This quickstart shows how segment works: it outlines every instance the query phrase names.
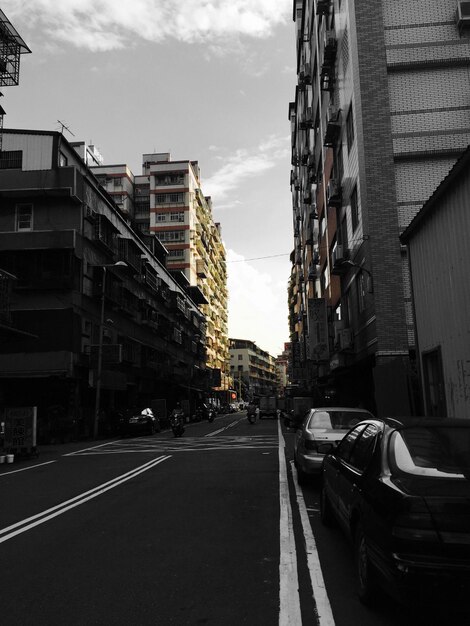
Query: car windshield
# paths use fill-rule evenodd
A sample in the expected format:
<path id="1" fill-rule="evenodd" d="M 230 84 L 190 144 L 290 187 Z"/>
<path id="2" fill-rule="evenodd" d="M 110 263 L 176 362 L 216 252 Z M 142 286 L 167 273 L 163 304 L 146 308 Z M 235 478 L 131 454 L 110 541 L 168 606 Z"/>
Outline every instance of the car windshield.
<path id="1" fill-rule="evenodd" d="M 393 433 L 390 446 L 390 458 L 391 466 L 405 473 L 440 478 L 459 478 L 470 477 L 470 428 L 429 427 L 412 427 Z"/>
<path id="2" fill-rule="evenodd" d="M 366 412 L 362 412 L 342 410 L 323 410 L 321 411 L 315 411 L 311 417 L 308 426 L 309 429 L 319 429 L 338 430 L 336 429 L 346 430 L 352 427 L 356 424 L 364 419 L 368 419 L 372 416 Z"/>

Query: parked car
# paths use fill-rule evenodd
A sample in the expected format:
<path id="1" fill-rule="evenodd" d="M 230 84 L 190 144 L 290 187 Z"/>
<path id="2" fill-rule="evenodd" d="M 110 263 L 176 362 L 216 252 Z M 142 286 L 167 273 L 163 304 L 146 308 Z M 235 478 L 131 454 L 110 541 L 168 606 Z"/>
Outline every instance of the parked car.
<path id="1" fill-rule="evenodd" d="M 120 434 L 123 436 L 127 436 L 139 434 L 147 434 L 152 435 L 157 432 L 160 432 L 161 428 L 160 419 L 151 409 L 139 407 L 134 407 L 126 411 L 120 420 Z"/>
<path id="2" fill-rule="evenodd" d="M 320 476 L 324 455 L 318 448 L 320 444 L 327 442 L 339 442 L 349 429 L 362 420 L 374 417 L 371 413 L 363 409 L 343 407 L 319 407 L 308 410 L 296 432 L 294 447 L 294 459 L 299 483 L 305 482 L 308 476 Z"/>
<path id="3" fill-rule="evenodd" d="M 324 460 L 322 472 L 321 518 L 325 526 L 337 522 L 354 544 L 358 596 L 364 604 L 371 603 L 377 596 L 377 589 L 381 588 L 400 601 L 410 603 L 435 602 L 445 598 L 446 606 L 456 606 L 453 602 L 463 598 L 467 603 L 470 591 L 470 419 L 393 419 L 368 419 L 355 426 Z M 321 447 L 325 451 L 334 445 L 326 444 Z"/>

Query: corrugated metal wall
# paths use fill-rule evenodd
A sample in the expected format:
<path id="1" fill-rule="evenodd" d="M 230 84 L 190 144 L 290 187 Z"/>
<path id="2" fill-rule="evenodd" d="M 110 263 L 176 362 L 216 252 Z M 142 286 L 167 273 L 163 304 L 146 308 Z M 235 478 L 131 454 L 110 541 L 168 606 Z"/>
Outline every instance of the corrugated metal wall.
<path id="1" fill-rule="evenodd" d="M 3 151 L 14 150 L 23 150 L 23 164 L 22 171 L 44 170 L 48 170 L 52 168 L 52 155 L 53 135 L 31 134 L 26 131 L 24 135 L 16 133 L 12 134 L 5 132 L 3 138 Z"/>
<path id="2" fill-rule="evenodd" d="M 470 269 L 470 212 L 469 208 L 470 182 L 470 169 L 465 179 L 448 191 L 436 210 L 423 224 L 420 230 L 411 240 L 409 247 L 419 352 L 421 359 L 424 352 L 441 347 L 447 409 L 449 416 L 470 418 L 470 283 L 468 274 Z"/>

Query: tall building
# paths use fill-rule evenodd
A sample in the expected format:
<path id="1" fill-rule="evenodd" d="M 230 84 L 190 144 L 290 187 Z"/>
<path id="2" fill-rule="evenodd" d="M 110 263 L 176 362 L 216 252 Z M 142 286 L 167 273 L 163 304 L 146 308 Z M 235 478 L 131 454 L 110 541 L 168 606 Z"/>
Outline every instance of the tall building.
<path id="1" fill-rule="evenodd" d="M 447 173 L 470 140 L 469 81 L 470 48 L 467 27 L 458 9 L 463 3 L 456 0 L 417 0 L 411 3 L 394 0 L 295 0 L 293 4 L 296 39 L 298 85 L 289 109 L 292 137 L 292 162 L 291 183 L 293 202 L 294 244 L 291 278 L 288 291 L 294 379 L 316 396 L 350 404 L 363 404 L 377 413 L 405 414 L 416 410 L 415 343 L 406 252 L 398 237 Z"/>
<path id="2" fill-rule="evenodd" d="M 237 389 L 239 398 L 245 400 L 250 400 L 258 396 L 273 395 L 278 393 L 279 379 L 275 359 L 267 352 L 258 347 L 255 342 L 248 340 L 230 338 L 230 369 L 235 389 Z"/>
<path id="3" fill-rule="evenodd" d="M 172 161 L 169 153 L 143 154 L 142 174 L 134 175 L 127 165 L 105 165 L 92 168 L 102 185 L 114 199 L 128 220 L 144 233 L 154 235 L 168 250 L 167 268 L 176 274 L 183 273 L 189 285 L 199 287 L 207 302 L 201 307 L 207 321 L 206 338 L 207 367 L 214 371 L 214 389 L 221 393 L 230 389 L 228 326 L 228 299 L 225 249 L 222 240 L 220 224 L 213 221 L 211 198 L 204 195 L 201 188 L 200 170 L 197 161 Z"/>
<path id="4" fill-rule="evenodd" d="M 0 321 L 6 320 L 15 331 L 2 336 L 0 348 L 0 405 L 5 406 L 36 406 L 38 410 L 38 438 L 43 442 L 54 438 L 83 437 L 92 434 L 98 409 L 103 433 L 116 432 L 116 412 L 135 405 L 151 406 L 154 401 L 165 401 L 170 410 L 179 400 L 189 414 L 202 393 L 210 394 L 204 345 L 206 322 L 198 306 L 205 300 L 198 287 L 179 280 L 166 267 L 166 250 L 159 241 L 134 229 L 69 142 L 58 132 L 15 130 L 4 130 L 4 163 L 0 171 L 0 262 L 3 294 Z"/>

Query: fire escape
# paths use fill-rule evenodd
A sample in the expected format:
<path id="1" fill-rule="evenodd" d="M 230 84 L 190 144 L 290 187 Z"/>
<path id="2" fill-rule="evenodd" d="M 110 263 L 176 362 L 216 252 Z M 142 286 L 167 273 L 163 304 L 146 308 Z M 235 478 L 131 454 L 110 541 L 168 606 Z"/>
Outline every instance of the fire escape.
<path id="1" fill-rule="evenodd" d="M 18 85 L 19 81 L 20 57 L 21 53 L 30 53 L 31 51 L 2 11 L 0 9 L 0 87 L 5 86 Z M 4 108 L 0 106 L 0 164 L 1 166 L 3 131 L 3 118 L 5 114 Z M 0 96 L 4 95 L 0 91 Z"/>

